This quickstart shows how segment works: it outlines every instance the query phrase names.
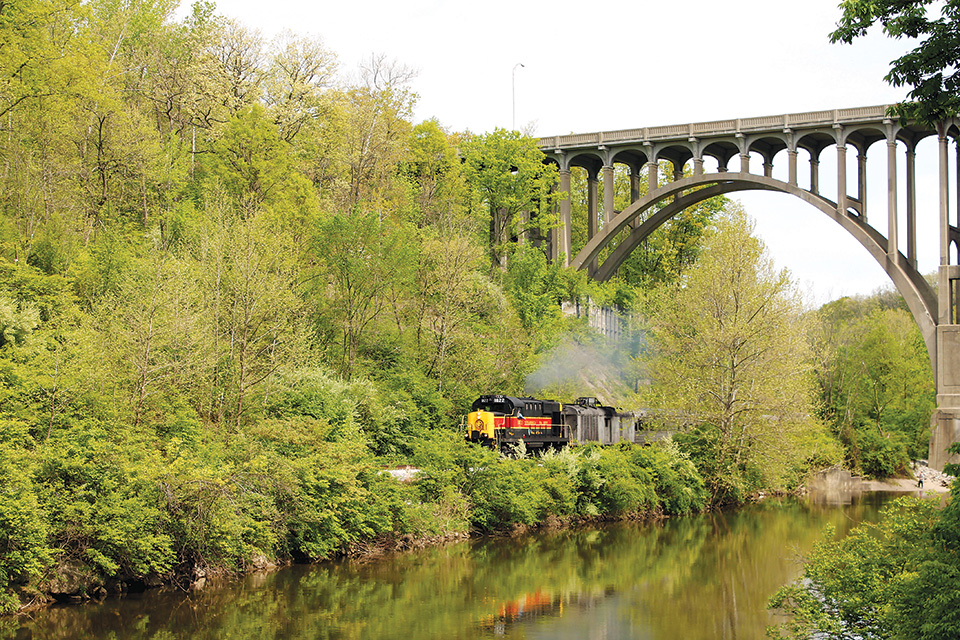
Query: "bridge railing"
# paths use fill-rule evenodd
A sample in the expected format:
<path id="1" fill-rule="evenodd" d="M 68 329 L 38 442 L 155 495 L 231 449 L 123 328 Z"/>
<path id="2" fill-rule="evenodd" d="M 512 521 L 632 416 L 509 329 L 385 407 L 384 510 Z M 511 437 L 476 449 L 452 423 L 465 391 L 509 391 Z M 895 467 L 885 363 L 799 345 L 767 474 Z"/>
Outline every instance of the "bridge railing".
<path id="1" fill-rule="evenodd" d="M 538 141 L 541 148 L 557 149 L 567 147 L 599 146 L 608 143 L 619 143 L 656 141 L 692 137 L 712 137 L 799 127 L 808 128 L 829 127 L 835 124 L 848 124 L 860 122 L 884 120 L 888 106 L 875 106 L 807 112 L 792 114 L 721 120 L 686 124 L 639 128 L 600 132 L 543 137 Z"/>

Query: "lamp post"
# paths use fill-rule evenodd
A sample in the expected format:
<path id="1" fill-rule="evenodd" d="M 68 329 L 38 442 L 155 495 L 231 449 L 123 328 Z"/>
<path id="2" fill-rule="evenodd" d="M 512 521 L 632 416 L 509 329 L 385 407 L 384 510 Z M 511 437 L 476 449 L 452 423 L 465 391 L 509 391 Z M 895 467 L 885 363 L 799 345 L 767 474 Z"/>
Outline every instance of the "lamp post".
<path id="1" fill-rule="evenodd" d="M 515 76 L 517 67 L 524 67 L 523 63 L 518 63 L 513 67 L 512 74 L 512 129 L 516 131 L 515 120 Z"/>

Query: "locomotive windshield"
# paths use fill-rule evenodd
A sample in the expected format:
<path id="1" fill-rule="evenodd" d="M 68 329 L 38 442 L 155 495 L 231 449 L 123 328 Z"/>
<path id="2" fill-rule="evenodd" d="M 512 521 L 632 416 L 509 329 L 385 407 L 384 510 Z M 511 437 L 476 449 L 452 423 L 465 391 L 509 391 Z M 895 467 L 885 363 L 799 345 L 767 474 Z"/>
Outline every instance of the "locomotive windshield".
<path id="1" fill-rule="evenodd" d="M 471 410 L 478 411 L 484 411 L 501 414 L 510 415 L 514 413 L 514 404 L 511 399 L 504 396 L 484 396 L 475 401 Z"/>
<path id="2" fill-rule="evenodd" d="M 480 402 L 474 404 L 474 410 L 496 413 L 510 414 L 512 411 L 512 406 L 501 402 L 492 402 L 478 403 Z"/>

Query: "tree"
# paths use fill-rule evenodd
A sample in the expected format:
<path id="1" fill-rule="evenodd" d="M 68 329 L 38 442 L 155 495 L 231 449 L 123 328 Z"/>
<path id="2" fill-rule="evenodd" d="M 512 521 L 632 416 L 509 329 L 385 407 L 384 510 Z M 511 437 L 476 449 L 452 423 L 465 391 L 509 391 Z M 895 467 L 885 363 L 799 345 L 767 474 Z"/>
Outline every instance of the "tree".
<path id="1" fill-rule="evenodd" d="M 889 292 L 883 291 L 869 297 L 840 299 L 823 306 L 815 315 L 812 343 L 815 359 L 815 370 L 822 400 L 818 411 L 846 448 L 847 461 L 851 467 L 869 475 L 883 477 L 902 471 L 911 458 L 924 457 L 928 443 L 928 417 L 935 407 L 935 388 L 928 357 L 920 332 L 898 295 L 888 301 Z"/>
<path id="2" fill-rule="evenodd" d="M 361 84 L 346 91 L 343 108 L 344 116 L 344 131 L 343 150 L 345 157 L 348 191 L 340 194 L 340 205 L 350 211 L 362 203 L 369 207 L 381 208 L 381 201 L 387 196 L 398 166 L 406 155 L 411 131 L 410 121 L 417 96 L 406 87 L 415 75 L 414 70 L 380 55 L 371 57 L 362 67 Z"/>
<path id="3" fill-rule="evenodd" d="M 660 287 L 654 296 L 651 375 L 654 381 L 654 402 L 678 420 L 694 425 L 684 438 L 712 491 L 714 502 L 737 501 L 753 488 L 783 486 L 804 462 L 818 451 L 813 441 L 821 429 L 812 416 L 809 369 L 810 363 L 800 297 L 786 270 L 776 271 L 761 241 L 752 235 L 753 225 L 741 210 L 735 210 L 718 220 L 705 242 L 702 257 L 676 285 Z M 825 442 L 821 453 L 834 458 Z"/>
<path id="4" fill-rule="evenodd" d="M 265 98 L 283 139 L 288 142 L 292 141 L 307 122 L 318 117 L 328 107 L 325 103 L 324 93 L 332 84 L 337 65 L 336 55 L 325 48 L 319 40 L 298 37 L 290 32 L 284 32 L 273 41 L 273 55 L 267 75 L 264 80 Z"/>
<path id="5" fill-rule="evenodd" d="M 506 266 L 506 242 L 520 235 L 522 225 L 521 214 L 525 213 L 530 217 L 536 216 L 537 223 L 543 231 L 553 225 L 555 218 L 551 213 L 554 202 L 562 195 L 552 190 L 559 180 L 556 165 L 544 163 L 544 155 L 534 139 L 514 131 L 495 129 L 492 133 L 476 136 L 465 141 L 462 147 L 465 163 L 464 171 L 478 201 L 489 209 L 490 231 L 490 246 L 494 264 L 502 268 Z"/>
<path id="6" fill-rule="evenodd" d="M 851 43 L 855 38 L 865 35 L 870 26 L 880 23 L 888 36 L 896 39 L 907 38 L 918 40 L 919 44 L 908 53 L 893 61 L 885 81 L 896 87 L 911 86 L 908 96 L 914 101 L 900 103 L 896 108 L 897 115 L 930 124 L 960 114 L 960 3 L 956 0 L 845 0 L 839 5 L 844 11 L 835 31 L 830 34 L 831 42 Z M 940 17 L 933 17 L 934 9 L 939 5 Z"/>
<path id="7" fill-rule="evenodd" d="M 434 225 L 449 233 L 471 231 L 476 222 L 475 216 L 469 216 L 467 211 L 469 199 L 457 148 L 458 138 L 447 133 L 436 120 L 430 119 L 413 127 L 408 160 L 402 165 L 402 172 L 413 188 L 418 217 L 415 221 L 419 228 Z"/>
<path id="8" fill-rule="evenodd" d="M 334 215 L 322 222 L 317 234 L 317 256 L 322 259 L 324 264 L 317 280 L 322 283 L 319 292 L 326 303 L 319 315 L 331 318 L 342 343 L 342 372 L 349 378 L 354 372 L 361 340 L 373 322 L 385 308 L 388 300 L 387 293 L 390 288 L 408 278 L 411 264 L 409 236 L 404 229 L 382 219 L 375 213 L 358 213 L 354 215 L 340 214 Z"/>
<path id="9" fill-rule="evenodd" d="M 303 301 L 297 289 L 300 278 L 298 256 L 293 246 L 292 234 L 281 228 L 267 215 L 242 216 L 228 204 L 213 199 L 208 209 L 211 218 L 200 242 L 200 256 L 205 268 L 200 281 L 207 323 L 204 327 L 206 340 L 199 351 L 212 354 L 212 364 L 205 377 L 209 384 L 209 419 L 219 422 L 231 414 L 239 427 L 252 395 L 281 365 L 296 362 L 301 345 Z"/>

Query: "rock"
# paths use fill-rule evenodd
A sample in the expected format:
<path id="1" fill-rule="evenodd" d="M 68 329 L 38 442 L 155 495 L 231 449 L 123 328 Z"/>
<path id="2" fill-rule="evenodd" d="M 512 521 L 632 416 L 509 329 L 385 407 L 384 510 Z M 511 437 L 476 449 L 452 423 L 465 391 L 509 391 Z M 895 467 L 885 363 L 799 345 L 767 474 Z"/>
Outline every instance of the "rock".
<path id="1" fill-rule="evenodd" d="M 54 568 L 52 576 L 45 585 L 45 591 L 58 600 L 83 598 L 96 594 L 99 590 L 103 590 L 103 586 L 100 580 L 85 564 L 72 560 L 68 560 L 61 563 Z"/>
<path id="2" fill-rule="evenodd" d="M 251 560 L 251 564 L 254 570 L 260 571 L 275 568 L 277 565 L 264 555 L 260 554 L 252 556 Z"/>

